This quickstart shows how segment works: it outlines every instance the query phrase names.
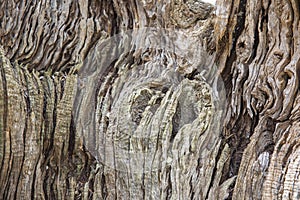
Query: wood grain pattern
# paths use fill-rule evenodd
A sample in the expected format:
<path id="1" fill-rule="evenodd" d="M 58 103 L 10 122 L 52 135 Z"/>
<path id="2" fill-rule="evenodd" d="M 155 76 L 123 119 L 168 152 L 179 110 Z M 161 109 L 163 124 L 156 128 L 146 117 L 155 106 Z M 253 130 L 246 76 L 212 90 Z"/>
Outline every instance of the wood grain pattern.
<path id="1" fill-rule="evenodd" d="M 229 138 L 228 143 L 232 150 L 231 160 L 232 174 L 238 175 L 233 194 L 233 199 L 298 199 L 300 194 L 298 177 L 299 165 L 294 153 L 299 150 L 298 146 L 299 118 L 298 108 L 299 90 L 299 37 L 299 1 L 295 0 L 285 1 L 254 1 L 240 0 L 232 3 L 218 1 L 218 10 L 215 30 L 219 32 L 216 38 L 219 57 L 219 66 L 223 67 L 221 70 L 228 89 L 228 104 L 227 117 L 225 121 L 224 136 Z"/>
<path id="2" fill-rule="evenodd" d="M 299 86 L 299 0 L 254 0 L 218 0 L 216 7 L 197 0 L 140 1 L 136 0 L 44 1 L 16 1 L 0 0 L 0 189 L 1 199 L 298 199 L 300 194 L 299 167 L 299 107 L 300 103 Z"/>

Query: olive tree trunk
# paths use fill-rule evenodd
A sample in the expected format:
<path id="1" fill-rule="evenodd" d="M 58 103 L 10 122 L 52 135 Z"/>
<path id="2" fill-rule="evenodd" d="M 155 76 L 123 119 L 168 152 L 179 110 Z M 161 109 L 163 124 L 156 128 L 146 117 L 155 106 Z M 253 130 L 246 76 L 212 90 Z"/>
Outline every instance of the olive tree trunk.
<path id="1" fill-rule="evenodd" d="M 138 0 L 44 1 L 15 1 L 1 0 L 0 5 L 0 199 L 300 199 L 300 147 L 300 111 L 299 78 L 300 72 L 299 55 L 299 1 L 247 0 L 218 1 L 216 7 L 196 0 L 142 1 Z"/>

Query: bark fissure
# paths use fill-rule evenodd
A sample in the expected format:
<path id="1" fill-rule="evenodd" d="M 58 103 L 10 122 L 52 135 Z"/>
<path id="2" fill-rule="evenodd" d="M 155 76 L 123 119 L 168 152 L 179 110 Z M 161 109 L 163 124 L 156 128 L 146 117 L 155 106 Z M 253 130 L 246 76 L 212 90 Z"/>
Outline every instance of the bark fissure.
<path id="1" fill-rule="evenodd" d="M 3 199 L 295 199 L 299 198 L 299 120 L 300 116 L 299 75 L 299 2 L 295 0 L 280 1 L 274 0 L 253 0 L 217 1 L 216 8 L 199 0 L 142 1 L 130 0 L 70 1 L 4 1 L 0 5 L 0 81 L 0 155 L 1 163 L 0 190 Z"/>

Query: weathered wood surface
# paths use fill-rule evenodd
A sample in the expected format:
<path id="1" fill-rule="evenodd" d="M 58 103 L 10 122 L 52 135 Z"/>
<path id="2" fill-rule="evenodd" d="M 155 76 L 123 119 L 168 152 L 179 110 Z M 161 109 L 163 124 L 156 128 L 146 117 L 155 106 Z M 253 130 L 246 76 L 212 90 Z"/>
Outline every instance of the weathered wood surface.
<path id="1" fill-rule="evenodd" d="M 217 17 L 215 29 L 219 61 L 218 65 L 224 78 L 228 96 L 227 116 L 225 120 L 224 136 L 231 149 L 231 174 L 238 174 L 233 193 L 233 199 L 300 199 L 299 154 L 300 113 L 299 108 L 299 77 L 300 73 L 299 56 L 299 0 L 278 1 L 274 0 L 266 1 L 254 1 L 240 0 L 232 4 L 228 1 L 218 1 L 217 12 Z"/>
<path id="2" fill-rule="evenodd" d="M 215 12 L 212 6 L 196 0 L 148 1 L 121 0 L 109 1 L 7 1 L 0 1 L 0 160 L 1 164 L 0 191 L 2 199 L 210 199 L 300 199 L 299 162 L 300 102 L 299 91 L 299 0 L 278 1 L 274 0 L 265 1 L 235 0 L 218 1 Z M 170 40 L 174 46 L 173 51 L 165 42 Z M 218 77 L 219 72 L 224 81 L 225 88 Z M 226 92 L 226 102 L 222 97 Z M 151 26 L 155 29 L 143 29 Z M 225 116 L 221 121 L 222 111 Z"/>

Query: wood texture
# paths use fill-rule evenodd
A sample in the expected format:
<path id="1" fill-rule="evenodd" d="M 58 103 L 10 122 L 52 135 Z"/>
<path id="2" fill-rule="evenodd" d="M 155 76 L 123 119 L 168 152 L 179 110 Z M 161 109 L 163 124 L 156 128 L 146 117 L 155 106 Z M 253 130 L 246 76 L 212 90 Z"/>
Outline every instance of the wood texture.
<path id="1" fill-rule="evenodd" d="M 234 0 L 217 1 L 216 7 L 197 0 L 141 1 L 130 0 L 54 1 L 15 1 L 1 0 L 0 5 L 0 78 L 0 194 L 2 199 L 300 199 L 299 162 L 300 99 L 299 90 L 299 0 L 294 0 Z"/>
<path id="2" fill-rule="evenodd" d="M 230 174 L 238 174 L 233 193 L 233 199 L 299 199 L 300 191 L 298 151 L 299 152 L 299 75 L 299 1 L 295 0 L 285 1 L 252 1 L 242 0 L 231 3 L 227 1 L 218 1 L 215 28 L 219 62 L 220 69 L 226 85 L 228 98 L 227 116 L 225 120 L 224 136 L 232 151 L 231 156 L 231 169 Z"/>

